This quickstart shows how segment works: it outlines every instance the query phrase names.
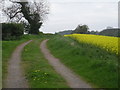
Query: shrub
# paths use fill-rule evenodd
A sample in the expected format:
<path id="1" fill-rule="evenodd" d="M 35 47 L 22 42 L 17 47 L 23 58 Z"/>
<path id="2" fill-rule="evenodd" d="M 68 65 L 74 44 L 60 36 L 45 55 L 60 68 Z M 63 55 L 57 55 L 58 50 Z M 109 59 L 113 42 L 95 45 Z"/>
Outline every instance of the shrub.
<path id="1" fill-rule="evenodd" d="M 24 28 L 22 24 L 10 23 L 2 23 L 2 40 L 15 40 L 20 39 L 20 38 L 24 33 Z"/>

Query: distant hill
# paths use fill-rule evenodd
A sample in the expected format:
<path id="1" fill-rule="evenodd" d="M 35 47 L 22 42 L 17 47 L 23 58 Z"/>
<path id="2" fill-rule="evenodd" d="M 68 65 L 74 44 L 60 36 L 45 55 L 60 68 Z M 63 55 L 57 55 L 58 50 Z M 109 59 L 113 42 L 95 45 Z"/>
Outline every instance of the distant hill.
<path id="1" fill-rule="evenodd" d="M 103 31 L 99 32 L 99 35 L 110 36 L 120 37 L 120 29 L 118 28 L 112 28 L 110 29 L 104 29 Z"/>
<path id="2" fill-rule="evenodd" d="M 64 31 L 63 31 L 56 33 L 62 35 L 71 34 L 73 30 L 66 30 Z"/>
<path id="3" fill-rule="evenodd" d="M 108 28 L 101 31 L 102 32 L 94 31 L 89 31 L 85 34 L 93 34 L 98 35 L 109 36 L 120 37 L 120 28 Z M 58 34 L 62 35 L 73 34 L 73 31 L 75 30 L 64 30 L 66 31 L 61 31 L 56 34 Z"/>

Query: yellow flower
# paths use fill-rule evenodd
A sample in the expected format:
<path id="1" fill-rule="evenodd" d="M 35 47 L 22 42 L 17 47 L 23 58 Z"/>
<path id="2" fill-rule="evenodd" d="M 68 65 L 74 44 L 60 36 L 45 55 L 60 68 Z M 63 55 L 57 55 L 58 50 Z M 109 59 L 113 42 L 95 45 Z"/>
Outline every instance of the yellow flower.
<path id="1" fill-rule="evenodd" d="M 37 71 L 40 72 L 40 70 Z"/>
<path id="2" fill-rule="evenodd" d="M 48 82 L 43 82 L 46 83 Z"/>
<path id="3" fill-rule="evenodd" d="M 37 72 L 37 70 L 34 71 Z"/>
<path id="4" fill-rule="evenodd" d="M 48 73 L 43 73 L 46 75 Z"/>
<path id="5" fill-rule="evenodd" d="M 68 35 L 63 35 L 66 37 L 71 37 L 79 41 L 80 42 L 88 44 L 91 44 L 99 47 L 104 49 L 109 52 L 112 52 L 118 54 L 118 39 L 120 39 L 119 37 L 115 37 L 105 36 L 97 35 L 83 34 L 72 34 Z"/>

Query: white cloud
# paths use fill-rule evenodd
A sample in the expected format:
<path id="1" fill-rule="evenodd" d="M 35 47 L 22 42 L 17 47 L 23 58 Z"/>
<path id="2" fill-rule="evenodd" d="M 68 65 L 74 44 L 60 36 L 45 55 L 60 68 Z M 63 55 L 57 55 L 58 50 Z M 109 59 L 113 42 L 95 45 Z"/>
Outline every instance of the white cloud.
<path id="1" fill-rule="evenodd" d="M 76 28 L 78 24 L 87 24 L 90 28 L 92 30 L 101 30 L 108 26 L 117 27 L 118 25 L 118 11 L 117 2 L 120 0 L 47 0 L 51 3 L 50 14 L 48 16 L 48 20 L 46 20 L 42 28 L 40 29 L 44 32 L 56 32 L 61 30 L 74 29 Z M 2 20 L 5 17 L 1 17 Z M 0 21 L 2 21 L 1 19 Z"/>

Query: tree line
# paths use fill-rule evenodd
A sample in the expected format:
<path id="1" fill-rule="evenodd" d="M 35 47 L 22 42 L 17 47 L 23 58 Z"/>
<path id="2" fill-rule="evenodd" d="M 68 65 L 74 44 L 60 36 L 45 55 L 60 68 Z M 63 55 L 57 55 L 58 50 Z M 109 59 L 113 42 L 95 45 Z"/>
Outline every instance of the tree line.
<path id="1" fill-rule="evenodd" d="M 109 36 L 120 37 L 120 29 L 118 28 L 107 28 L 101 31 L 89 31 L 89 27 L 86 25 L 81 25 L 83 24 L 79 25 L 74 29 L 76 30 L 67 30 L 56 33 L 57 34 L 63 35 L 70 34 L 87 34 L 100 35 Z"/>
<path id="2" fill-rule="evenodd" d="M 45 0 L 38 0 L 40 1 L 34 0 L 18 0 L 20 1 L 16 0 L 1 0 L 3 1 L 1 2 L 3 6 L 2 11 L 3 12 L 7 19 L 5 23 L 2 23 L 3 29 L 2 27 L 3 36 L 2 34 L 3 39 L 10 37 L 12 37 L 14 32 L 15 31 L 17 32 L 17 34 L 21 35 L 21 30 L 24 35 L 24 31 L 25 32 L 29 34 L 39 35 L 37 34 L 39 34 L 39 30 L 47 16 L 48 13 L 49 15 L 49 5 L 47 1 Z M 17 27 L 15 26 L 20 26 L 23 25 L 22 27 L 25 27 L 21 29 L 24 29 L 22 30 L 20 29 L 15 29 Z M 7 1 L 8 3 L 12 3 L 8 6 L 6 6 L 5 3 Z M 14 28 L 15 30 L 12 30 L 12 28 Z M 16 36 L 15 34 L 14 36 Z"/>

